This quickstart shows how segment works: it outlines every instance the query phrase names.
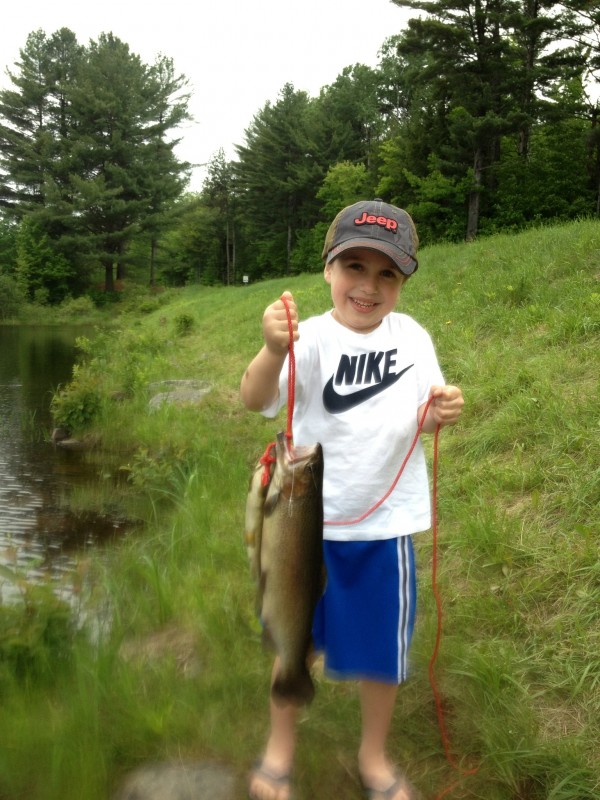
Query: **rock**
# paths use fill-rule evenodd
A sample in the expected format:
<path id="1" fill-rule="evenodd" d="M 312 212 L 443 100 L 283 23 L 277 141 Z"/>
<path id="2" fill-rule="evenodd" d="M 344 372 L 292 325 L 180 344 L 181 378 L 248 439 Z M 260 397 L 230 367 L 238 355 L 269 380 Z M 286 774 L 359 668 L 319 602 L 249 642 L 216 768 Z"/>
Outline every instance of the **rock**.
<path id="1" fill-rule="evenodd" d="M 235 776 L 229 768 L 206 762 L 186 763 L 165 762 L 146 765 L 139 768 L 127 776 L 123 784 L 113 796 L 112 800 L 235 800 Z"/>
<path id="2" fill-rule="evenodd" d="M 199 648 L 199 641 L 197 633 L 192 630 L 175 626 L 170 626 L 141 637 L 125 640 L 119 648 L 119 655 L 125 660 L 131 662 L 146 663 L 159 662 L 169 658 L 176 664 L 177 670 L 184 678 L 194 678 L 201 672 L 201 662 L 198 654 Z"/>
<path id="3" fill-rule="evenodd" d="M 64 427 L 57 427 L 52 430 L 51 441 L 54 443 L 58 443 L 70 437 L 70 433 L 68 429 Z"/>
<path id="4" fill-rule="evenodd" d="M 86 449 L 86 444 L 83 442 L 77 439 L 69 437 L 70 438 L 59 439 L 54 442 L 59 447 L 70 450 L 81 450 Z"/>
<path id="5" fill-rule="evenodd" d="M 109 399 L 114 402 L 123 402 L 128 399 L 128 394 L 124 391 L 115 390 L 109 394 Z"/>
<path id="6" fill-rule="evenodd" d="M 149 406 L 150 410 L 156 410 L 166 403 L 167 404 L 179 406 L 192 405 L 198 405 L 203 399 L 212 389 L 212 384 L 206 381 L 190 380 L 168 380 L 148 385 L 151 392 L 159 389 L 163 389 L 167 391 L 160 391 L 151 398 L 149 402 Z"/>

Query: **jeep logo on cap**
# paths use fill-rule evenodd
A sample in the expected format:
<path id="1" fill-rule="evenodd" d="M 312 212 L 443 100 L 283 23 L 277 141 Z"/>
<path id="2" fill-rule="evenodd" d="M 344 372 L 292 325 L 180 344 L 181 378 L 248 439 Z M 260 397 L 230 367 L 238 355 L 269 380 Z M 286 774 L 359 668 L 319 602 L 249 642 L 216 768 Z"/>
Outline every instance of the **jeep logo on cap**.
<path id="1" fill-rule="evenodd" d="M 360 218 L 354 218 L 354 224 L 358 226 L 367 225 L 378 225 L 393 233 L 397 233 L 398 227 L 397 221 L 391 217 L 379 216 L 373 214 L 369 214 L 365 211 Z"/>

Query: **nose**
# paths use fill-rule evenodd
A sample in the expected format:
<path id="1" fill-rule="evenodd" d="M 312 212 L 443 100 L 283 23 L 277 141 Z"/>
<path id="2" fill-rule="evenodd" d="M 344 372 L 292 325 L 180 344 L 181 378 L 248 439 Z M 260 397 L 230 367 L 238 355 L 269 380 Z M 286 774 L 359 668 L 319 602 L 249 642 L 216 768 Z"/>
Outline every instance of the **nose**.
<path id="1" fill-rule="evenodd" d="M 361 283 L 361 289 L 367 294 L 376 294 L 378 290 L 378 280 L 376 275 L 364 274 Z"/>

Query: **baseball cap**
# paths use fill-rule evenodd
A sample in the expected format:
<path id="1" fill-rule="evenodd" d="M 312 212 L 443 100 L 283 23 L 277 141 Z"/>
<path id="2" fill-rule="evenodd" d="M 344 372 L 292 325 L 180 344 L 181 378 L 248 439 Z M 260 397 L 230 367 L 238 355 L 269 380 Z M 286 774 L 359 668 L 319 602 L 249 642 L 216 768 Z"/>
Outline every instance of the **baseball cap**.
<path id="1" fill-rule="evenodd" d="M 418 268 L 416 253 L 418 246 L 418 239 L 413 220 L 407 212 L 380 199 L 376 199 L 369 201 L 360 201 L 344 208 L 337 214 L 326 235 L 322 256 L 327 264 L 345 251 L 357 247 L 362 247 L 382 252 L 390 258 L 401 273 L 407 276 L 412 275 Z"/>

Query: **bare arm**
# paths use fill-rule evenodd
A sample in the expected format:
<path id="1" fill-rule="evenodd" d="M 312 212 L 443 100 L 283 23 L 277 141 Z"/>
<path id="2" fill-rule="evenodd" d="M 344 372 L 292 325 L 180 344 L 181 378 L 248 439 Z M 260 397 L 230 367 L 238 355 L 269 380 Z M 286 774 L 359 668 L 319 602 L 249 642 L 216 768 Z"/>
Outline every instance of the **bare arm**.
<path id="1" fill-rule="evenodd" d="M 262 411 L 277 399 L 279 378 L 289 347 L 289 331 L 287 315 L 284 303 L 280 298 L 265 310 L 262 323 L 263 329 L 264 345 L 248 366 L 241 381 L 240 392 L 242 401 L 247 408 L 254 411 Z M 298 338 L 298 320 L 297 309 L 290 292 L 284 292 L 290 311 L 295 342 Z"/>

